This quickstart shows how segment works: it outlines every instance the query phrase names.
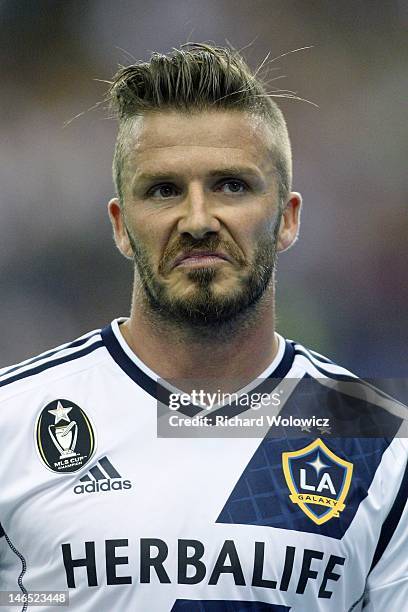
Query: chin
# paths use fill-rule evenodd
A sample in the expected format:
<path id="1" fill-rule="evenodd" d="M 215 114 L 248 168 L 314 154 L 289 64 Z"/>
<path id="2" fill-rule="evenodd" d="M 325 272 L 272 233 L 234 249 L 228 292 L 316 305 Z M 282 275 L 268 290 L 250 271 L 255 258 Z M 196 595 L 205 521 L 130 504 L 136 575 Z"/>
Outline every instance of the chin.
<path id="1" fill-rule="evenodd" d="M 230 299 L 235 297 L 238 291 L 238 285 L 236 281 L 231 279 L 229 282 L 224 279 L 222 281 L 214 280 L 207 283 L 202 283 L 192 282 L 180 284 L 180 285 L 169 290 L 168 295 L 171 299 L 182 300 L 180 299 L 193 300 L 199 298 L 200 295 L 205 299 L 212 297 L 216 299 Z"/>

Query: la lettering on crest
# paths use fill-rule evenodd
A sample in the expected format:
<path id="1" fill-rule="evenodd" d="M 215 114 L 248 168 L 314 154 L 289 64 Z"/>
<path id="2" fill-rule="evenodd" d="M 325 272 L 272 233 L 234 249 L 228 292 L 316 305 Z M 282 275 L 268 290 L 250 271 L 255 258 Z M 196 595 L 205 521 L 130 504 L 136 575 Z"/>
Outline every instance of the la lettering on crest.
<path id="1" fill-rule="evenodd" d="M 334 518 L 338 518 L 346 506 L 345 502 L 351 483 L 353 471 L 353 464 L 336 455 L 321 439 L 317 439 L 308 445 L 295 451 L 286 452 L 282 453 L 282 466 L 286 482 L 290 492 L 289 499 L 315 523 L 320 525 Z"/>

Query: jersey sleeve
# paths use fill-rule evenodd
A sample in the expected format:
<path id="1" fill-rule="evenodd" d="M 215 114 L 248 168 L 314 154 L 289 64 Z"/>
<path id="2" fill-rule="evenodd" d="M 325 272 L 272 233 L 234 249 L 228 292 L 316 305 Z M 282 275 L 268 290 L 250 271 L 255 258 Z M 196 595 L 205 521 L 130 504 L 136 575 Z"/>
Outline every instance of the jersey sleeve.
<path id="1" fill-rule="evenodd" d="M 382 612 L 386 610 L 408 610 L 408 504 L 407 500 L 408 494 L 408 464 L 402 479 L 400 488 L 390 512 L 384 522 L 370 572 L 367 580 L 363 608 L 363 612 Z"/>

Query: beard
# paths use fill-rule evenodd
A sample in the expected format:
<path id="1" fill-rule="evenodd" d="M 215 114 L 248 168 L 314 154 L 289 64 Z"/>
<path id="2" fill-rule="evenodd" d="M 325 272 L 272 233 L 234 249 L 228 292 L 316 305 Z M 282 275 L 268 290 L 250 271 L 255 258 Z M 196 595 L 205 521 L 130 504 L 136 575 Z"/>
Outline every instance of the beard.
<path id="1" fill-rule="evenodd" d="M 170 248 L 164 254 L 158 268 L 159 275 L 155 273 L 148 253 L 127 230 L 134 255 L 134 261 L 138 276 L 137 282 L 150 312 L 169 322 L 196 329 L 215 329 L 232 323 L 253 312 L 272 281 L 276 262 L 278 232 L 280 223 L 279 215 L 272 232 L 259 238 L 251 261 L 247 261 L 236 246 L 220 239 L 219 235 L 210 235 L 199 240 L 187 235 L 183 236 Z M 171 264 L 180 252 L 193 252 L 197 250 L 211 251 L 223 250 L 243 272 L 237 280 L 234 288 L 224 293 L 217 292 L 214 287 L 219 270 L 211 267 L 196 268 L 184 273 L 190 284 L 188 293 L 182 296 L 172 295 L 167 282 L 159 277 L 172 269 Z"/>

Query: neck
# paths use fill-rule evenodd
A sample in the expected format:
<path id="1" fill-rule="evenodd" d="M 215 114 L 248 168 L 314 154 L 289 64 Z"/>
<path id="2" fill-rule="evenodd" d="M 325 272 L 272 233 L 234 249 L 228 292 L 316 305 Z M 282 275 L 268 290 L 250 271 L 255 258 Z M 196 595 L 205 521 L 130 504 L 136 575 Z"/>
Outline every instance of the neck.
<path id="1" fill-rule="evenodd" d="M 273 360 L 278 350 L 278 340 L 274 331 L 274 300 L 272 284 L 255 308 L 233 321 L 217 328 L 193 328 L 175 323 L 152 312 L 140 298 L 140 294 L 134 296 L 130 318 L 120 326 L 123 336 L 134 353 L 152 370 L 162 379 L 210 379 L 219 382 L 234 379 L 247 383 L 261 374 Z"/>

